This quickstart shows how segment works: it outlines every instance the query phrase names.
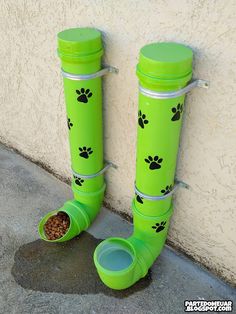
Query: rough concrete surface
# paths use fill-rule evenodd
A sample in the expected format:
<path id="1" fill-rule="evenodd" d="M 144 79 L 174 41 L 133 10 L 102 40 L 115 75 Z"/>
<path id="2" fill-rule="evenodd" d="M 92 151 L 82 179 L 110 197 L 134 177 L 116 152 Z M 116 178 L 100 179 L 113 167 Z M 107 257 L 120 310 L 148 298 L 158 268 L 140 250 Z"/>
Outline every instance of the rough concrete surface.
<path id="1" fill-rule="evenodd" d="M 0 314 L 35 314 L 41 313 L 45 314 L 110 313 L 154 314 L 182 313 L 184 308 L 183 303 L 185 299 L 230 299 L 236 302 L 236 291 L 180 254 L 167 247 L 154 264 L 148 276 L 131 288 L 122 292 L 113 291 L 104 286 L 99 280 L 92 262 L 92 257 L 94 249 L 101 239 L 111 236 L 128 236 L 132 230 L 132 226 L 120 217 L 104 209 L 90 229 L 79 237 L 67 243 L 54 245 L 40 240 L 37 231 L 37 225 L 41 217 L 50 210 L 60 207 L 64 201 L 72 197 L 70 187 L 34 164 L 1 145 L 0 150 L 0 291 Z"/>

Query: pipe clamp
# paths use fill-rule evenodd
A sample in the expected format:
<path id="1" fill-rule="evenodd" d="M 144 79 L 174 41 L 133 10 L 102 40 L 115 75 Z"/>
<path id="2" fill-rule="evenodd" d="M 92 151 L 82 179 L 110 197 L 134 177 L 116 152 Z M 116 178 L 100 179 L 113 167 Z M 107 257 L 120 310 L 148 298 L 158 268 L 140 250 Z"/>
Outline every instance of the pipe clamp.
<path id="1" fill-rule="evenodd" d="M 135 193 L 141 197 L 148 200 L 152 201 L 156 201 L 163 200 L 171 196 L 178 188 L 182 187 L 188 189 L 190 189 L 190 186 L 187 184 L 181 181 L 177 181 L 176 179 L 173 189 L 168 193 L 164 195 L 160 196 L 154 196 L 148 195 L 139 191 L 135 183 Z"/>
<path id="2" fill-rule="evenodd" d="M 102 168 L 104 169 L 102 169 L 96 173 L 89 175 L 79 174 L 81 173 L 75 172 L 72 168 L 72 174 L 77 177 L 84 179 L 91 179 L 101 175 L 111 167 L 115 168 L 116 170 L 117 168 L 118 167 L 114 164 L 110 162 L 106 163 L 104 167 Z"/>
<path id="3" fill-rule="evenodd" d="M 88 80 L 100 77 L 109 73 L 114 73 L 116 74 L 120 71 L 116 68 L 111 66 L 106 66 L 108 67 L 105 67 L 101 70 L 97 72 L 94 73 L 81 75 L 69 73 L 70 72 L 65 72 L 62 68 L 61 70 L 62 76 L 65 78 L 72 80 L 80 81 L 81 80 Z"/>
<path id="4" fill-rule="evenodd" d="M 166 99 L 175 98 L 183 95 L 189 92 L 196 87 L 205 88 L 207 89 L 209 86 L 209 82 L 205 80 L 198 79 L 191 82 L 185 87 L 181 89 L 176 91 L 164 92 L 159 92 L 147 89 L 139 85 L 139 90 L 142 95 L 152 98 L 157 99 Z"/>

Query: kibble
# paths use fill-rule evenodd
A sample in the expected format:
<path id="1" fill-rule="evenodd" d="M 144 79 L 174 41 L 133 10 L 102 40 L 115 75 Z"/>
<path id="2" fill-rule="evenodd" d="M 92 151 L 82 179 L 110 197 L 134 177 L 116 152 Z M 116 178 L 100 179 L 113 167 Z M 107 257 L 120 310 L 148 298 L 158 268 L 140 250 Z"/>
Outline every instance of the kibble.
<path id="1" fill-rule="evenodd" d="M 58 212 L 57 214 L 50 217 L 47 221 L 44 226 L 44 231 L 48 240 L 55 240 L 60 238 L 64 236 L 68 230 L 70 225 L 70 219 L 68 215 L 66 213 L 62 212 Z"/>

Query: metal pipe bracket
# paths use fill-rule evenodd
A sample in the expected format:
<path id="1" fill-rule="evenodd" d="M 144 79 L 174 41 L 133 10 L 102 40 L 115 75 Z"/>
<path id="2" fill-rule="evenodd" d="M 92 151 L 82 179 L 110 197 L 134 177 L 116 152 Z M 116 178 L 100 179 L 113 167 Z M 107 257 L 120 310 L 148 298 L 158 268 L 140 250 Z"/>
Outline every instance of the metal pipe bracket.
<path id="1" fill-rule="evenodd" d="M 155 91 L 147 89 L 139 85 L 139 90 L 142 95 L 152 98 L 157 99 L 166 99 L 175 98 L 183 95 L 189 92 L 193 89 L 197 87 L 203 88 L 207 89 L 209 86 L 209 82 L 205 80 L 197 79 L 192 81 L 188 84 L 188 85 L 181 89 L 176 91 L 160 92 Z"/>
<path id="2" fill-rule="evenodd" d="M 61 70 L 62 76 L 65 78 L 72 80 L 78 81 L 94 79 L 100 77 L 101 77 L 109 73 L 113 73 L 118 74 L 119 70 L 116 68 L 111 66 L 107 66 L 105 67 L 99 71 L 94 73 L 81 75 L 77 74 L 73 74 L 65 71 L 62 69 Z"/>
<path id="3" fill-rule="evenodd" d="M 177 189 L 181 187 L 186 189 L 190 189 L 190 187 L 187 183 L 177 180 L 176 179 L 173 189 L 168 193 L 164 195 L 158 196 L 152 196 L 144 193 L 138 190 L 138 189 L 135 183 L 135 193 L 141 197 L 148 200 L 152 201 L 156 201 L 163 200 L 171 196 Z"/>

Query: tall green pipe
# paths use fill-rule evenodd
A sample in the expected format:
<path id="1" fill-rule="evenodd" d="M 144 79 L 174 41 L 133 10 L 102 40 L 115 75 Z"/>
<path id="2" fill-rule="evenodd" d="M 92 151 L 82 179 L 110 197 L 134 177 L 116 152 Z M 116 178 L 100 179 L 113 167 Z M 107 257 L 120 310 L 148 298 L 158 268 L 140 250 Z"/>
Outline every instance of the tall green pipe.
<path id="1" fill-rule="evenodd" d="M 140 85 L 138 118 L 136 177 L 136 187 L 138 194 L 134 199 L 132 205 L 134 224 L 134 233 L 127 239 L 111 238 L 104 241 L 95 249 L 94 260 L 100 279 L 109 287 L 115 289 L 124 289 L 129 287 L 147 274 L 148 270 L 160 253 L 165 242 L 172 212 L 172 202 L 171 191 L 175 185 L 174 180 L 184 104 L 184 95 L 173 98 L 166 98 L 162 99 L 149 97 L 153 93 L 164 94 L 182 89 L 190 81 L 192 74 L 192 50 L 177 43 L 154 43 L 143 47 L 140 52 L 139 63 L 137 67 L 137 74 Z M 159 197 L 158 201 L 151 199 L 152 197 Z"/>
<path id="2" fill-rule="evenodd" d="M 103 136 L 102 113 L 102 92 L 101 77 L 90 78 L 92 74 L 97 73 L 101 68 L 101 58 L 103 54 L 103 50 L 101 36 L 100 32 L 91 28 L 75 28 L 63 31 L 58 34 L 58 54 L 61 60 L 61 65 L 64 76 L 64 90 L 66 106 L 72 169 L 74 174 L 72 184 L 72 188 L 74 195 L 74 199 L 67 202 L 62 207 L 46 215 L 41 221 L 39 225 L 39 233 L 42 239 L 48 240 L 44 232 L 44 225 L 50 216 L 54 215 L 59 211 L 65 212 L 69 215 L 70 221 L 70 226 L 66 234 L 62 237 L 50 242 L 62 242 L 71 239 L 87 228 L 95 218 L 100 208 L 104 196 L 105 186 L 103 174 L 92 178 L 84 178 L 83 176 L 97 174 L 103 167 Z M 78 76 L 81 76 L 81 80 L 78 80 Z"/>

